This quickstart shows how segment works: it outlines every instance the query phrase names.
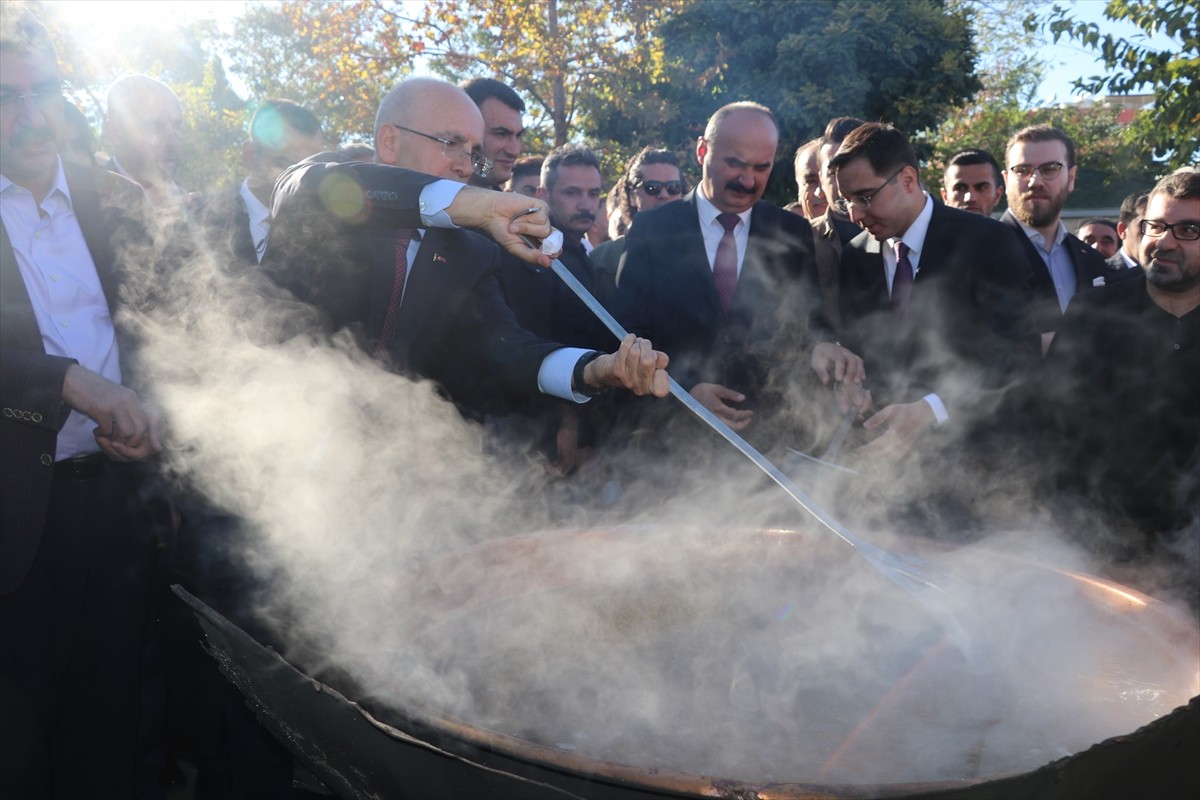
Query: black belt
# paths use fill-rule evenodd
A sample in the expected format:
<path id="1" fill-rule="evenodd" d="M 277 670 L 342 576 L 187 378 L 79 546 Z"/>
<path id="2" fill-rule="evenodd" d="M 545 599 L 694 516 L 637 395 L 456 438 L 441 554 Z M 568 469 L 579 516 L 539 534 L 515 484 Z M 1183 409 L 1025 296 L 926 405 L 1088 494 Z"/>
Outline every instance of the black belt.
<path id="1" fill-rule="evenodd" d="M 82 481 L 91 480 L 103 476 L 108 459 L 102 454 L 94 453 L 61 460 L 54 464 L 54 480 Z"/>

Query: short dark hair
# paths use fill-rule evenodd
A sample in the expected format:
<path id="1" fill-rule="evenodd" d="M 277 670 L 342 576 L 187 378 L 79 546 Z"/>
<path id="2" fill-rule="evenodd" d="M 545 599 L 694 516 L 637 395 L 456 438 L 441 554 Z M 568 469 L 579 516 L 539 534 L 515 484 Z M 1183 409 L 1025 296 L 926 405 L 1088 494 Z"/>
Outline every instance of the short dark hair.
<path id="1" fill-rule="evenodd" d="M 1040 124 L 1023 128 L 1012 135 L 1005 146 L 1005 156 L 1007 162 L 1007 153 L 1016 143 L 1031 142 L 1060 141 L 1065 145 L 1067 156 L 1067 167 L 1074 167 L 1076 163 L 1075 143 L 1064 131 L 1047 124 Z"/>
<path id="2" fill-rule="evenodd" d="M 265 100 L 255 112 L 250 124 L 251 139 L 256 143 L 271 147 L 264 139 L 269 138 L 277 120 L 296 132 L 307 135 L 320 135 L 322 125 L 315 115 L 292 100 L 280 98 Z"/>
<path id="3" fill-rule="evenodd" d="M 509 86 L 497 80 L 491 78 L 477 77 L 464 82 L 459 87 L 467 94 L 478 107 L 482 107 L 484 101 L 490 98 L 497 99 L 505 105 L 521 113 L 526 112 L 526 105 L 517 93 Z"/>
<path id="4" fill-rule="evenodd" d="M 55 50 L 52 39 L 46 27 L 25 3 L 15 3 L 10 6 L 6 3 L 6 13 L 0 16 L 0 50 L 11 52 L 28 53 L 34 51 L 40 51 L 55 56 Z"/>
<path id="5" fill-rule="evenodd" d="M 975 148 L 971 148 L 956 153 L 947 161 L 946 168 L 953 166 L 964 166 L 984 164 L 990 165 L 993 169 L 997 186 L 1003 186 L 1002 171 L 996 159 L 986 150 Z"/>
<path id="6" fill-rule="evenodd" d="M 875 172 L 881 176 L 896 171 L 905 166 L 911 166 L 919 171 L 919 164 L 912 146 L 903 132 L 888 123 L 873 122 L 865 123 L 851 131 L 843 141 L 829 163 L 830 169 L 837 169 L 855 159 L 861 157 L 865 157 Z"/>
<path id="7" fill-rule="evenodd" d="M 601 167 L 599 159 L 594 152 L 585 146 L 572 143 L 568 143 L 552 151 L 546 158 L 542 166 L 540 179 L 542 186 L 549 194 L 557 180 L 557 171 L 559 167 L 574 166 L 591 166 L 600 171 Z"/>
<path id="8" fill-rule="evenodd" d="M 629 160 L 624 171 L 614 186 L 611 195 L 616 197 L 614 210 L 619 211 L 622 224 L 618 228 L 622 235 L 637 211 L 632 202 L 632 195 L 641 176 L 642 166 L 649 164 L 665 164 L 673 166 L 679 171 L 681 180 L 687 192 L 688 186 L 677 154 L 670 150 L 646 146 Z"/>
<path id="9" fill-rule="evenodd" d="M 1105 226 L 1111 228 L 1116 234 L 1117 230 L 1117 223 L 1113 220 L 1105 218 L 1089 218 L 1080 222 L 1076 229 L 1076 235 L 1085 226 Z"/>
<path id="10" fill-rule="evenodd" d="M 821 137 L 822 145 L 840 145 L 849 133 L 865 124 L 864 120 L 848 116 L 834 117 L 828 122 Z"/>
<path id="11" fill-rule="evenodd" d="M 1133 192 L 1125 197 L 1120 206 L 1119 213 L 1119 218 L 1120 222 L 1128 227 L 1135 219 L 1144 215 L 1145 209 L 1148 203 L 1149 191 Z"/>
<path id="12" fill-rule="evenodd" d="M 1149 192 L 1148 200 L 1158 195 L 1165 195 L 1174 199 L 1193 199 L 1200 198 L 1200 172 L 1195 168 L 1184 167 L 1165 177 Z"/>
<path id="13" fill-rule="evenodd" d="M 540 156 L 527 156 L 516 159 L 511 175 L 513 180 L 531 175 L 538 176 L 540 182 L 540 175 L 544 161 L 544 157 Z"/>

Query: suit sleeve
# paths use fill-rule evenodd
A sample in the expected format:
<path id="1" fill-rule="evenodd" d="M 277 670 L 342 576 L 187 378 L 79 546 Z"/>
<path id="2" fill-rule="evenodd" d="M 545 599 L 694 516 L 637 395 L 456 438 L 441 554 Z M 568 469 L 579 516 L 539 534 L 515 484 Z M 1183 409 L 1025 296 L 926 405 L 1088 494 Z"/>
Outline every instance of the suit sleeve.
<path id="1" fill-rule="evenodd" d="M 73 359 L 17 348 L 5 348 L 0 353 L 0 402 L 5 420 L 19 425 L 23 424 L 55 432 L 61 429 L 71 410 L 62 399 L 62 389 L 67 369 L 77 362 Z"/>

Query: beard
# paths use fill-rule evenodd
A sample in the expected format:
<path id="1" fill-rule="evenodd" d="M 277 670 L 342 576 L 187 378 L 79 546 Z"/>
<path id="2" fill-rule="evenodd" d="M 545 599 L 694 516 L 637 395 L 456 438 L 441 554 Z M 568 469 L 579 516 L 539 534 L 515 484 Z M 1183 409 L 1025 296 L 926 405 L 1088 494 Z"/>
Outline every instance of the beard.
<path id="1" fill-rule="evenodd" d="M 1200 284 L 1200 265 L 1188 264 L 1183 254 L 1179 253 L 1179 258 L 1160 258 L 1153 254 L 1145 266 L 1146 278 L 1148 282 L 1161 290 L 1175 294 L 1180 294 L 1191 290 Z"/>
<path id="2" fill-rule="evenodd" d="M 1045 197 L 1023 192 L 1014 201 L 1010 201 L 1014 214 L 1020 221 L 1033 228 L 1040 228 L 1049 226 L 1058 220 L 1065 203 L 1068 193 L 1065 186 L 1057 193 Z"/>

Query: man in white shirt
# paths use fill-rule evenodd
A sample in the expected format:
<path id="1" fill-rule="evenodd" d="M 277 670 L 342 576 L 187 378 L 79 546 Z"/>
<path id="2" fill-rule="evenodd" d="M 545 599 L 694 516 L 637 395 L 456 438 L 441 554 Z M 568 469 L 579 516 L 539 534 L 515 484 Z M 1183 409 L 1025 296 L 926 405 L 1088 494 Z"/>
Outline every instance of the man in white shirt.
<path id="1" fill-rule="evenodd" d="M 158 416 L 129 385 L 127 344 L 114 324 L 121 278 L 145 263 L 127 247 L 144 241 L 142 190 L 119 175 L 62 163 L 55 139 L 62 132 L 64 100 L 53 45 L 41 24 L 27 11 L 5 13 L 0 36 L 0 301 L 0 465 L 4 497 L 0 538 L 0 797 L 132 796 L 137 755 L 139 671 L 153 551 L 134 524 L 128 503 L 134 495 L 122 463 L 149 458 L 161 449 Z"/>
<path id="2" fill-rule="evenodd" d="M 254 266 L 261 263 L 266 251 L 270 230 L 270 205 L 275 182 L 286 168 L 326 148 L 320 122 L 312 113 L 290 100 L 272 99 L 263 103 L 252 117 L 249 139 L 242 145 L 242 162 L 248 172 L 240 185 L 223 187 L 206 200 L 199 216 L 205 237 L 214 248 L 214 256 L 231 265 Z"/>
<path id="3" fill-rule="evenodd" d="M 104 133 L 112 148 L 112 157 L 106 167 L 138 183 L 158 205 L 186 194 L 174 181 L 182 156 L 182 107 L 176 94 L 164 83 L 145 75 L 132 75 L 119 80 L 110 88 L 107 99 L 107 112 L 104 124 Z"/>

